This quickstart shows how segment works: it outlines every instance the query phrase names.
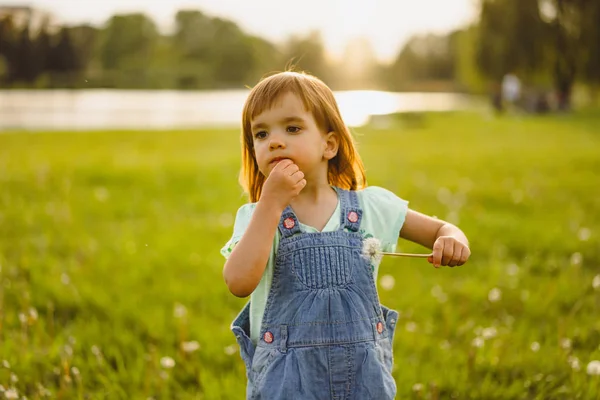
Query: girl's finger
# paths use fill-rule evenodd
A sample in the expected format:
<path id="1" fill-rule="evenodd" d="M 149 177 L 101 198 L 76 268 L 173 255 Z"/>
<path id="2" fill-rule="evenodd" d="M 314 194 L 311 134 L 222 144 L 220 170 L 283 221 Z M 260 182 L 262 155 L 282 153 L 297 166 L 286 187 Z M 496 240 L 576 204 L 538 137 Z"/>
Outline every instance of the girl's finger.
<path id="1" fill-rule="evenodd" d="M 445 243 L 443 251 L 442 261 L 442 265 L 448 265 L 451 260 L 452 260 L 454 252 L 454 244 L 450 243 Z"/>
<path id="2" fill-rule="evenodd" d="M 453 267 L 461 265 L 460 263 L 462 251 L 464 250 L 464 247 L 456 243 L 454 252 L 453 256 L 448 265 L 451 267 Z"/>
<path id="3" fill-rule="evenodd" d="M 442 254 L 444 246 L 443 245 L 442 241 L 438 240 L 435 241 L 433 248 L 433 266 L 437 268 L 440 267 L 442 260 Z"/>

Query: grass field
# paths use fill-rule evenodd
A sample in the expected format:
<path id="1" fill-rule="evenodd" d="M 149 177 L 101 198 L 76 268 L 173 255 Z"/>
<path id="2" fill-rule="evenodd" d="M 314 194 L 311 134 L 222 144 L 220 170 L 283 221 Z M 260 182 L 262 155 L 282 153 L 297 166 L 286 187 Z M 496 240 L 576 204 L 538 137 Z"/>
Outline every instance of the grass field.
<path id="1" fill-rule="evenodd" d="M 29 399 L 240 399 L 244 397 L 245 373 L 229 324 L 247 300 L 232 296 L 222 281 L 220 248 L 231 234 L 235 210 L 246 201 L 237 182 L 240 137 L 235 129 L 161 132 L 12 133 L 0 134 L 0 385 L 6 398 L 16 393 Z M 411 208 L 457 223 L 471 239 L 472 259 L 464 267 L 435 269 L 422 260 L 384 259 L 380 269 L 382 303 L 401 312 L 394 343 L 395 371 L 399 398 L 448 399 L 598 399 L 600 395 L 600 375 L 589 374 L 588 363 L 600 359 L 600 118 L 590 113 L 570 116 L 491 118 L 483 115 L 458 113 L 396 118 L 390 128 L 355 128 L 370 185 L 383 186 L 410 201 Z M 421 251 L 416 245 L 400 241 L 400 250 Z"/>

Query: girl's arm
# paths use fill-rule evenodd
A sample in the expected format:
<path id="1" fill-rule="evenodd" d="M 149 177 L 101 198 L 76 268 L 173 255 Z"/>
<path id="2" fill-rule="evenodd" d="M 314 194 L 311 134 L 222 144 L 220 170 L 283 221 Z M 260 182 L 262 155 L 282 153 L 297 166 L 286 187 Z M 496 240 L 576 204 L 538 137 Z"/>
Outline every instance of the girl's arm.
<path id="1" fill-rule="evenodd" d="M 422 245 L 433 250 L 433 256 L 428 259 L 436 267 L 443 265 L 447 265 L 452 267 L 464 264 L 468 259 L 470 255 L 469 243 L 467 238 L 463 232 L 456 226 L 447 222 L 433 218 L 415 211 L 409 209 L 400 233 L 400 237 Z"/>
<path id="2" fill-rule="evenodd" d="M 283 159 L 271 171 L 263 186 L 263 190 L 247 228 L 241 239 L 232 251 L 225 264 L 223 271 L 224 280 L 232 294 L 239 297 L 247 297 L 254 291 L 261 279 L 267 264 L 278 224 L 284 210 L 293 198 L 299 194 L 306 184 L 304 177 L 298 166 L 288 159 Z"/>
<path id="3" fill-rule="evenodd" d="M 259 201 L 256 206 L 247 229 L 241 239 L 233 249 L 225 264 L 223 271 L 223 277 L 231 293 L 239 297 L 247 297 L 252 293 L 260 281 L 266 267 L 281 214 L 281 210 L 271 205 L 266 201 Z"/>

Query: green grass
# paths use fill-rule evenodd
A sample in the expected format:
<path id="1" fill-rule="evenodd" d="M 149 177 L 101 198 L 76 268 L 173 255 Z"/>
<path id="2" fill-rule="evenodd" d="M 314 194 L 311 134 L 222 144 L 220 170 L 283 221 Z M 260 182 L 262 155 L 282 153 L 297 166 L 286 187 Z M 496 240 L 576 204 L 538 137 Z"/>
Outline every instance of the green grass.
<path id="1" fill-rule="evenodd" d="M 44 388 L 50 391 L 52 399 L 243 399 L 245 384 L 244 369 L 229 324 L 247 300 L 231 296 L 222 280 L 220 248 L 230 236 L 235 211 L 246 201 L 237 183 L 240 138 L 234 129 L 161 132 L 12 133 L 0 134 L 0 363 L 0 384 L 32 399 L 43 399 Z M 435 269 L 422 260 L 384 259 L 379 274 L 395 277 L 393 290 L 379 290 L 383 303 L 402 313 L 394 340 L 395 370 L 399 398 L 448 399 L 590 399 L 600 397 L 600 377 L 586 374 L 587 363 L 600 359 L 600 292 L 591 286 L 600 267 L 600 116 L 587 115 L 493 119 L 479 114 L 437 114 L 408 119 L 397 117 L 388 129 L 363 128 L 355 129 L 370 184 L 386 187 L 409 201 L 414 209 L 458 223 L 471 240 L 472 258 L 465 267 Z M 199 350 L 183 352 L 181 342 L 198 341 Z M 163 356 L 176 361 L 172 369 L 161 366 Z M 420 250 L 415 244 L 400 242 L 401 250 Z M 497 287 L 502 297 L 490 302 L 490 292 Z M 487 334 L 482 347 L 473 346 L 473 340 Z M 579 360 L 580 369 L 572 368 L 573 356 Z"/>

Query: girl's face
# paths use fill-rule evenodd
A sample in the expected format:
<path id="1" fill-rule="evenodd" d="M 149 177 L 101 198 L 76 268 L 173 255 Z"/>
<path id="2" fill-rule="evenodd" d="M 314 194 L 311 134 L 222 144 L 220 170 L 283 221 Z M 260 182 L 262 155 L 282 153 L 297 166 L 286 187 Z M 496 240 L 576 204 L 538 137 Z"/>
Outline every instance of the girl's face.
<path id="1" fill-rule="evenodd" d="M 283 159 L 289 159 L 295 163 L 305 175 L 308 181 L 316 174 L 324 171 L 327 175 L 327 163 L 336 153 L 335 138 L 333 133 L 323 132 L 319 127 L 311 112 L 306 110 L 300 98 L 293 93 L 289 92 L 282 96 L 273 106 L 255 117 L 251 122 L 251 126 L 255 155 L 259 169 L 263 175 L 268 176 L 275 165 Z"/>

